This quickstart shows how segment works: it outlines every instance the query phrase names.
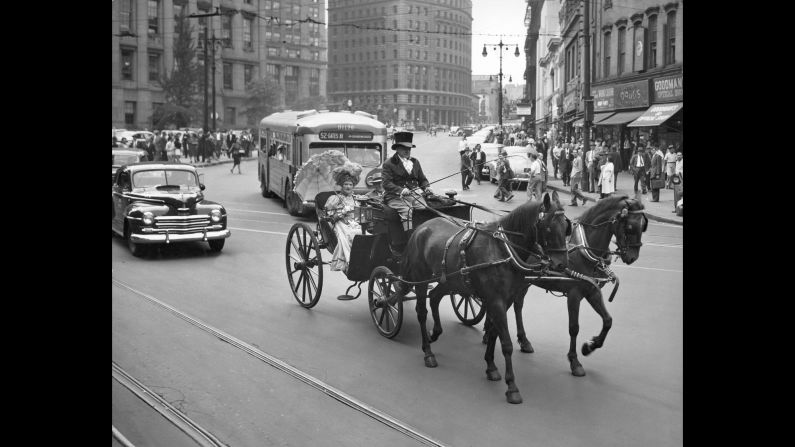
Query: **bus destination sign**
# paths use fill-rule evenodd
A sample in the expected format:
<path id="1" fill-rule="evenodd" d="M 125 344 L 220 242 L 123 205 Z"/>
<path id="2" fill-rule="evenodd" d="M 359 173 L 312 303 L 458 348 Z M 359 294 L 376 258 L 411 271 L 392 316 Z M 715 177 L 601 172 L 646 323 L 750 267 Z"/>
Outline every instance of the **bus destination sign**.
<path id="1" fill-rule="evenodd" d="M 340 130 L 331 131 L 325 130 L 319 132 L 319 140 L 342 140 L 365 141 L 371 141 L 373 138 L 373 133 L 371 132 Z"/>

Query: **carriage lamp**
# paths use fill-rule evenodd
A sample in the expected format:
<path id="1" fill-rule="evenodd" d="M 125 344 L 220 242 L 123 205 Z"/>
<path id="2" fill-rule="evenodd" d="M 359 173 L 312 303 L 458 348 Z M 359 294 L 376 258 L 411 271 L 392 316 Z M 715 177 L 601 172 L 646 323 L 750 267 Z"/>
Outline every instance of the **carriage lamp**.
<path id="1" fill-rule="evenodd" d="M 221 214 L 220 210 L 215 209 L 211 211 L 210 215 L 212 222 L 216 222 L 214 223 L 220 222 L 221 218 Z"/>
<path id="2" fill-rule="evenodd" d="M 154 222 L 154 216 L 152 212 L 147 211 L 143 213 L 142 220 L 145 225 L 152 225 Z"/>
<path id="3" fill-rule="evenodd" d="M 367 225 L 373 221 L 372 216 L 372 207 L 366 206 L 355 206 L 354 211 L 356 220 L 363 226 Z"/>

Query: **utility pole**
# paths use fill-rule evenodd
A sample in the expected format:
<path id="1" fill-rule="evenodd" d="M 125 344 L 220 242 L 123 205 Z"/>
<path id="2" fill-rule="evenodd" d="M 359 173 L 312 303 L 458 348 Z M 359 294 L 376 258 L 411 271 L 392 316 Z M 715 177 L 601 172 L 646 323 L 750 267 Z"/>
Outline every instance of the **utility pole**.
<path id="1" fill-rule="evenodd" d="M 209 38 L 208 33 L 209 23 L 204 30 L 204 89 L 203 93 L 204 105 L 204 123 L 203 130 L 209 130 L 209 120 L 208 87 L 209 76 L 208 45 Z M 191 18 L 197 18 L 219 16 L 220 12 L 217 6 L 215 13 L 201 14 L 192 14 L 187 17 Z M 213 94 L 213 101 L 215 98 Z M 214 77 L 214 70 L 213 75 Z M 214 82 L 213 87 L 214 89 Z"/>
<path id="2" fill-rule="evenodd" d="M 583 127 L 584 131 L 583 144 L 583 149 L 585 154 L 589 150 L 590 140 L 590 129 L 592 124 L 593 114 L 593 99 L 591 95 L 591 81 L 590 77 L 591 73 L 590 64 L 590 5 L 590 0 L 584 0 L 584 11 L 583 18 L 585 23 L 584 30 L 584 81 L 583 96 L 585 109 Z"/>

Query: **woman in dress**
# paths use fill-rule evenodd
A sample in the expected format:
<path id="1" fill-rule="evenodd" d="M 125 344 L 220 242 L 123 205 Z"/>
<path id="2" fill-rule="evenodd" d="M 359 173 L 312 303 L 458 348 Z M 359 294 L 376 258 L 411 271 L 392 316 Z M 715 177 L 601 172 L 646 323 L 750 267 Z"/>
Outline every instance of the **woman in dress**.
<path id="1" fill-rule="evenodd" d="M 600 198 L 605 198 L 615 192 L 614 179 L 614 174 L 613 153 L 604 153 L 600 154 L 606 159 L 605 163 L 601 167 L 601 172 L 598 184 L 601 188 Z"/>
<path id="2" fill-rule="evenodd" d="M 354 218 L 355 202 L 353 196 L 353 188 L 358 182 L 362 167 L 354 163 L 346 163 L 345 165 L 335 168 L 332 172 L 333 179 L 341 188 L 337 194 L 329 197 L 326 202 L 325 208 L 334 225 L 334 229 L 337 240 L 331 263 L 331 270 L 347 272 L 352 242 L 355 235 L 362 232 L 360 224 Z"/>

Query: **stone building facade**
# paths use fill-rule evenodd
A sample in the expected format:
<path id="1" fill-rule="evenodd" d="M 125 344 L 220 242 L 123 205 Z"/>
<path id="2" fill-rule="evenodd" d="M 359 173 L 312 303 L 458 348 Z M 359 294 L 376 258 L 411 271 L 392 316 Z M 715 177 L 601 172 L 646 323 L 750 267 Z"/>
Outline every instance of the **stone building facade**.
<path id="1" fill-rule="evenodd" d="M 295 22 L 308 16 L 323 23 L 324 0 L 116 0 L 112 8 L 112 122 L 114 127 L 133 129 L 153 128 L 151 118 L 157 106 L 166 102 L 160 80 L 165 73 L 171 73 L 174 66 L 174 18 L 184 11 L 187 15 L 220 12 L 218 16 L 188 19 L 193 27 L 198 60 L 204 62 L 204 29 L 209 26 L 208 36 L 220 40 L 215 45 L 216 126 L 230 128 L 250 127 L 245 114 L 246 84 L 270 72 L 286 90 L 283 101 L 288 103 L 298 97 L 325 96 L 326 74 L 326 34 L 323 25 Z M 201 127 L 203 119 L 191 125 Z"/>
<path id="2" fill-rule="evenodd" d="M 329 0 L 329 74 L 328 91 L 329 100 L 339 107 L 365 111 L 377 115 L 381 121 L 396 123 L 461 125 L 469 122 L 473 101 L 471 79 L 471 44 L 472 0 Z"/>

